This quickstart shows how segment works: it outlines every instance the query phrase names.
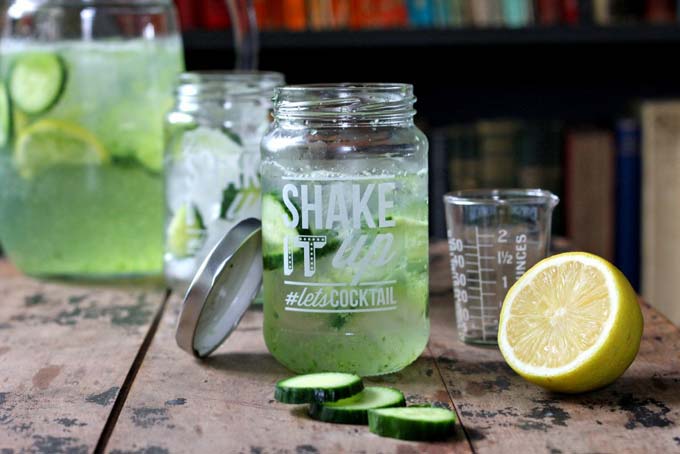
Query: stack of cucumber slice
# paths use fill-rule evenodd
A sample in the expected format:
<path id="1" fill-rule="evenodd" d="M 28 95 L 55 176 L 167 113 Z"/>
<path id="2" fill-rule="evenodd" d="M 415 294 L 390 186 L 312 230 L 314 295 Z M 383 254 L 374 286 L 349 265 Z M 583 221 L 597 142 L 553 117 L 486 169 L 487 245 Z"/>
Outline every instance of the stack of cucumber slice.
<path id="1" fill-rule="evenodd" d="M 452 435 L 456 420 L 455 413 L 446 409 L 431 407 L 405 407 L 404 395 L 397 389 L 378 386 L 365 387 L 360 377 L 355 374 L 328 372 L 301 375 L 279 381 L 276 385 L 275 396 L 277 401 L 290 404 L 309 404 L 309 413 L 312 418 L 326 422 L 348 424 L 368 424 L 370 431 L 381 436 L 408 440 L 423 441 L 444 439 Z"/>

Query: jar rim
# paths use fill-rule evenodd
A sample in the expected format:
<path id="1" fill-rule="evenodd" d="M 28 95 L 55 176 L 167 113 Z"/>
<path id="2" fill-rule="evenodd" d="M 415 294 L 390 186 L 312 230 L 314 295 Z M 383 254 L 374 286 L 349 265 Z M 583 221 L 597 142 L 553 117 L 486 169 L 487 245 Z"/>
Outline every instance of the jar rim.
<path id="1" fill-rule="evenodd" d="M 329 121 L 345 120 L 349 122 L 382 120 L 384 122 L 398 122 L 411 119 L 416 114 L 413 106 L 416 101 L 411 84 L 403 83 L 332 83 L 289 85 L 276 88 L 274 98 L 275 117 L 290 120 L 303 119 L 321 121 Z"/>
<path id="2" fill-rule="evenodd" d="M 559 201 L 559 197 L 547 190 L 538 188 L 526 189 L 470 189 L 454 191 L 444 195 L 444 203 L 454 205 L 492 205 L 496 206 L 503 205 L 548 205 L 552 207 L 556 206 Z"/>
<path id="3" fill-rule="evenodd" d="M 276 87 L 285 83 L 284 74 L 272 71 L 252 71 L 234 70 L 228 71 L 213 70 L 209 71 L 195 71 L 183 72 L 177 77 L 176 94 L 180 97 L 194 98 L 235 97 L 271 95 Z"/>

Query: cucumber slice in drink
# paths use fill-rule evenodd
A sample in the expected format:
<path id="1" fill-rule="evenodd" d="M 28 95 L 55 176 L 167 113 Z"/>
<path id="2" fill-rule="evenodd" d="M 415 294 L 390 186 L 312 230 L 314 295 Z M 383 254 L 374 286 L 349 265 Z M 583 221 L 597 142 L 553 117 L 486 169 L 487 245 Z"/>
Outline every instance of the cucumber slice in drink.
<path id="1" fill-rule="evenodd" d="M 357 375 L 345 373 L 327 372 L 328 373 L 317 373 L 301 375 L 279 381 L 276 385 L 275 392 L 275 399 L 283 403 L 298 404 L 318 402 L 332 402 L 356 395 L 364 389 L 363 383 L 360 377 Z"/>
<path id="2" fill-rule="evenodd" d="M 38 114 L 47 110 L 55 104 L 62 91 L 66 77 L 66 70 L 62 59 L 56 54 L 44 52 L 36 52 L 24 55 L 17 60 L 12 68 L 9 81 L 9 90 L 12 100 L 20 109 L 29 114 Z"/>
<path id="3" fill-rule="evenodd" d="M 412 407 L 404 408 L 389 408 L 369 410 L 368 415 L 369 431 L 381 436 L 406 440 L 423 441 L 444 439 L 452 435 L 456 421 L 456 415 L 452 411 L 440 408 Z"/>
<path id="4" fill-rule="evenodd" d="M 357 395 L 334 402 L 321 403 L 315 402 L 310 404 L 309 413 L 312 418 L 326 422 L 348 424 L 368 424 L 368 410 L 375 409 L 393 407 L 402 407 L 406 404 L 403 394 L 398 390 L 393 388 L 376 386 L 374 387 L 367 387 Z"/>
<path id="5" fill-rule="evenodd" d="M 290 214 L 281 200 L 272 194 L 264 194 L 262 198 L 262 212 L 264 213 L 262 226 L 263 244 L 264 268 L 267 270 L 277 269 L 283 265 L 283 250 L 284 242 L 287 237 L 296 237 L 299 233 L 296 228 L 287 226 L 285 222 L 291 220 Z M 301 249 L 295 246 L 290 242 L 290 251 L 297 255 L 301 256 Z"/>
<path id="6" fill-rule="evenodd" d="M 4 82 L 0 82 L 0 147 L 4 147 L 9 141 L 11 130 L 11 112 L 10 103 Z"/>

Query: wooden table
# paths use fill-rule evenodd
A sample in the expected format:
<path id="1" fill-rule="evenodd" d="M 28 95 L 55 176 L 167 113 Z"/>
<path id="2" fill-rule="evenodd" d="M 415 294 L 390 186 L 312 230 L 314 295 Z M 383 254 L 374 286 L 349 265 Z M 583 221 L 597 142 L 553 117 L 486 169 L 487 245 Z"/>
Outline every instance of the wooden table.
<path id="1" fill-rule="evenodd" d="M 432 247 L 431 288 L 432 337 L 422 357 L 402 372 L 367 381 L 394 385 L 404 391 L 410 403 L 429 402 L 456 410 L 462 423 L 456 436 L 446 442 L 423 444 L 381 438 L 369 433 L 366 427 L 326 424 L 310 420 L 302 407 L 274 403 L 273 383 L 290 374 L 267 353 L 261 334 L 262 312 L 250 310 L 233 336 L 208 361 L 199 362 L 177 348 L 173 335 L 180 297 L 168 294 L 157 282 L 109 287 L 39 281 L 19 275 L 9 264 L 0 262 L 0 454 L 109 452 L 118 454 L 209 453 L 306 453 L 377 452 L 390 453 L 507 452 L 511 453 L 680 452 L 680 331 L 652 308 L 644 303 L 645 332 L 639 357 L 622 378 L 603 390 L 578 396 L 565 396 L 544 391 L 522 380 L 505 365 L 497 349 L 476 348 L 459 343 L 455 330 L 446 245 L 441 243 Z"/>

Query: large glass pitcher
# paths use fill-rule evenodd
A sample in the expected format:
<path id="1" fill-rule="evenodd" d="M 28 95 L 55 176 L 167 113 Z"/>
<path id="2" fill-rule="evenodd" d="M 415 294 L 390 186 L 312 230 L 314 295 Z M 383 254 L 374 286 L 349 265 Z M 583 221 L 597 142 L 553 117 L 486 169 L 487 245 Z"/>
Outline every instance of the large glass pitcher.
<path id="1" fill-rule="evenodd" d="M 10 259 L 25 273 L 42 276 L 108 277 L 159 274 L 162 268 L 164 210 L 163 195 L 163 116 L 172 105 L 174 80 L 183 69 L 182 48 L 172 4 L 169 0 L 15 0 L 7 3 L 0 47 L 0 240 Z"/>

